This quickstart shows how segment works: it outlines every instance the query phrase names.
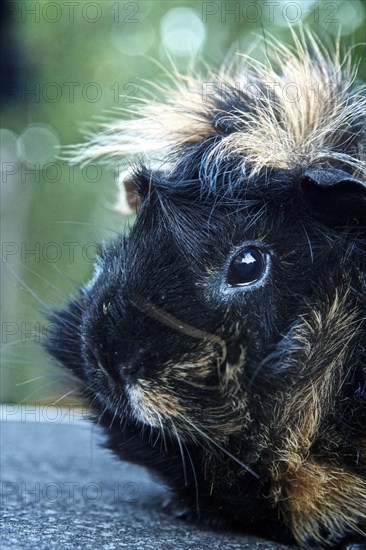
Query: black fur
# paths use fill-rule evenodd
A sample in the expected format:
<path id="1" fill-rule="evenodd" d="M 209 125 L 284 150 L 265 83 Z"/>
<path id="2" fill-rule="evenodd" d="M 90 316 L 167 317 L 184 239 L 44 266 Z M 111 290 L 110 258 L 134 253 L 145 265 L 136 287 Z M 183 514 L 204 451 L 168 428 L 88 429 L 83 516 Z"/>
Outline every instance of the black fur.
<path id="1" fill-rule="evenodd" d="M 130 235 L 122 236 L 100 254 L 98 275 L 65 310 L 55 312 L 51 320 L 58 328 L 48 342 L 48 351 L 82 382 L 84 396 L 94 405 L 96 419 L 106 428 L 110 447 L 122 458 L 149 467 L 170 485 L 188 516 L 228 524 L 286 542 L 296 541 L 305 546 L 337 546 L 366 527 L 366 266 L 366 183 L 345 165 L 304 163 L 291 169 L 267 168 L 255 174 L 245 173 L 235 154 L 220 159 L 214 170 L 206 171 L 208 153 L 221 137 L 209 137 L 186 148 L 169 175 L 140 166 L 132 177 L 142 203 Z M 314 491 L 316 528 L 308 528 L 307 517 L 297 520 L 296 501 L 304 502 L 297 475 L 309 462 L 325 472 L 345 472 L 365 484 L 338 507 L 336 492 L 332 519 Z M 251 245 L 266 255 L 268 274 L 258 283 L 244 287 L 229 287 L 228 272 L 234 255 Z M 347 510 L 353 497 L 360 516 L 349 511 L 349 525 L 337 516 L 341 507 Z M 131 388 L 142 383 L 146 391 L 144 404 L 133 397 Z M 298 455 L 302 466 L 293 466 Z M 334 495 L 329 485 L 329 503 Z M 235 109 L 235 97 L 230 108 Z"/>

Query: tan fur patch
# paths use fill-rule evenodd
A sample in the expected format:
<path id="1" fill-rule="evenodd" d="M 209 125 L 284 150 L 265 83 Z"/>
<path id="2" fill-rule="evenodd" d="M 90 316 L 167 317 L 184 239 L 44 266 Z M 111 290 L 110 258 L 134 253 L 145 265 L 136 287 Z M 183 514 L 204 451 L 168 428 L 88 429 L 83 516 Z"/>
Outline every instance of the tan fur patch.
<path id="1" fill-rule="evenodd" d="M 366 526 L 366 481 L 359 476 L 350 473 L 341 468 L 317 463 L 315 459 L 310 459 L 295 471 L 286 470 L 283 476 L 279 475 L 276 499 L 289 523 L 292 531 L 295 535 L 299 543 L 307 544 L 309 535 L 319 543 L 324 543 L 323 528 L 330 533 L 346 533 L 351 531 L 362 532 L 358 525 L 360 523 Z"/>
<path id="2" fill-rule="evenodd" d="M 351 144 L 349 130 L 365 121 L 365 101 L 361 87 L 354 89 L 350 101 L 350 92 L 355 76 L 349 59 L 342 63 L 338 48 L 334 47 L 334 54 L 329 55 L 313 36 L 300 33 L 300 37 L 293 35 L 294 48 L 287 47 L 273 40 L 267 44 L 272 61 L 264 65 L 244 56 L 239 56 L 217 73 L 213 73 L 204 79 L 194 76 L 185 76 L 173 71 L 171 85 L 157 86 L 164 97 L 163 101 L 142 101 L 140 106 L 129 112 L 134 119 L 105 123 L 100 134 L 91 136 L 88 143 L 73 149 L 72 155 L 75 163 L 105 157 L 115 160 L 145 155 L 147 160 L 163 166 L 169 154 L 179 152 L 185 145 L 194 144 L 208 137 L 220 134 L 220 123 L 235 129 L 228 135 L 222 135 L 207 162 L 217 163 L 226 156 L 236 154 L 243 157 L 243 170 L 248 164 L 252 174 L 267 168 L 291 168 L 299 165 L 341 163 L 360 178 L 366 178 L 365 139 L 359 133 L 357 146 Z M 242 92 L 249 109 L 224 110 L 218 105 L 223 105 L 229 88 Z M 306 44 L 310 44 L 312 51 L 311 57 Z"/>
<path id="3" fill-rule="evenodd" d="M 183 381 L 195 386 L 205 388 L 207 387 L 207 378 L 212 375 L 212 370 L 215 369 L 215 364 L 217 361 L 217 355 L 214 351 L 210 350 L 207 354 L 199 358 L 189 361 L 189 360 L 178 363 L 169 362 L 164 365 L 164 378 L 178 381 L 179 380 Z"/>
<path id="4" fill-rule="evenodd" d="M 184 413 L 184 409 L 173 392 L 169 393 L 157 387 L 145 380 L 139 379 L 134 385 L 129 388 L 129 395 L 135 416 L 142 422 L 155 427 L 161 427 L 168 420 L 173 420 L 179 415 Z"/>
<path id="5" fill-rule="evenodd" d="M 330 412 L 336 393 L 343 384 L 343 364 L 346 358 L 349 341 L 360 326 L 360 314 L 350 308 L 347 298 L 347 293 L 335 292 L 334 298 L 323 311 L 313 309 L 310 316 L 296 329 L 294 340 L 299 342 L 299 349 L 306 351 L 302 360 L 305 382 L 301 383 L 301 372 L 296 386 L 287 397 L 279 399 L 279 403 L 286 402 L 286 410 L 278 412 L 279 432 L 286 434 L 282 442 L 275 451 L 276 458 L 271 469 L 273 484 L 271 493 L 274 502 L 278 504 L 300 544 L 306 544 L 310 537 L 318 543 L 324 543 L 324 528 L 330 533 L 346 533 L 352 531 L 359 531 L 359 524 L 366 526 L 366 480 L 337 466 L 337 454 L 327 456 L 329 464 L 313 454 L 312 447 L 315 440 L 325 436 L 321 432 L 322 420 Z M 316 365 L 321 365 L 309 379 L 305 374 Z M 336 434 L 332 434 L 332 440 L 336 441 Z"/>
<path id="6" fill-rule="evenodd" d="M 350 309 L 347 292 L 341 296 L 336 290 L 334 299 L 330 302 L 326 311 L 312 310 L 308 318 L 303 318 L 293 337 L 295 342 L 299 342 L 299 347 L 305 353 L 302 359 L 302 369 L 306 382 L 300 383 L 286 401 L 286 410 L 283 418 L 290 418 L 294 433 L 288 441 L 288 446 L 298 447 L 301 452 L 308 452 L 317 434 L 320 420 L 329 412 L 329 407 L 333 404 L 334 392 L 339 390 L 343 383 L 342 374 L 342 367 L 348 352 L 348 345 L 360 325 L 359 312 Z M 310 377 L 306 376 L 314 368 L 314 375 Z M 301 372 L 297 374 L 301 381 Z"/>
<path id="7" fill-rule="evenodd" d="M 239 394 L 243 394 L 242 386 L 242 382 L 243 374 L 245 367 L 245 363 L 246 351 L 241 345 L 241 349 L 239 357 L 235 364 L 231 364 L 226 361 L 225 367 L 225 371 L 223 375 L 220 380 L 222 389 L 222 391 L 226 391 L 230 390 L 231 395 Z"/>

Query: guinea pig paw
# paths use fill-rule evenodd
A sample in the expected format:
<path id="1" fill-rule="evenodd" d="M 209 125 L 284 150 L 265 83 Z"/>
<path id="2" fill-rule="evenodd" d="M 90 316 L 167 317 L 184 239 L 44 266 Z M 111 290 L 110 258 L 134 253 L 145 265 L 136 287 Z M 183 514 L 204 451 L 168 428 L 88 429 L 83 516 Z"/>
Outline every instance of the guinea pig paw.
<path id="1" fill-rule="evenodd" d="M 165 514 L 171 515 L 178 519 L 188 521 L 197 520 L 197 516 L 195 516 L 191 509 L 183 503 L 176 498 L 172 497 L 167 497 L 162 504 L 162 509 Z"/>
<path id="2" fill-rule="evenodd" d="M 228 521 L 216 513 L 211 513 L 207 512 L 203 513 L 199 511 L 193 506 L 185 503 L 177 498 L 171 497 L 167 497 L 167 499 L 163 502 L 162 507 L 163 512 L 172 516 L 179 520 L 190 522 L 199 522 L 215 529 L 215 528 L 219 529 L 228 526 Z"/>

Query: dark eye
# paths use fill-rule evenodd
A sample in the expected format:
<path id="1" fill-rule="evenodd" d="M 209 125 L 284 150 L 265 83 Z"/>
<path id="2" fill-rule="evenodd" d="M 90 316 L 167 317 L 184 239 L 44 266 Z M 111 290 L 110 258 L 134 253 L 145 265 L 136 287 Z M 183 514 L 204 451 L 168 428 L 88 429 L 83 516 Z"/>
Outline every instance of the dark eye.
<path id="1" fill-rule="evenodd" d="M 264 275 L 266 268 L 266 255 L 262 251 L 255 247 L 251 246 L 242 249 L 231 261 L 228 271 L 228 284 L 231 286 L 243 286 L 252 284 L 260 279 Z"/>

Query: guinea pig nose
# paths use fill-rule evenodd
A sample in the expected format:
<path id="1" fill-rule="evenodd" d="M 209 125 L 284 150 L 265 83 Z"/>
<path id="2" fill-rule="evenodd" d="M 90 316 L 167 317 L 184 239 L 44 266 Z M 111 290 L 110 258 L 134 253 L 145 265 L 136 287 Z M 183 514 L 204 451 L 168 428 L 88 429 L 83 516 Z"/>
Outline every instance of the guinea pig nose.
<path id="1" fill-rule="evenodd" d="M 144 348 L 140 347 L 133 353 L 126 357 L 124 361 L 121 366 L 121 375 L 123 379 L 130 376 L 137 377 L 138 375 L 142 375 L 144 371 L 144 367 L 146 363 L 146 351 Z"/>

